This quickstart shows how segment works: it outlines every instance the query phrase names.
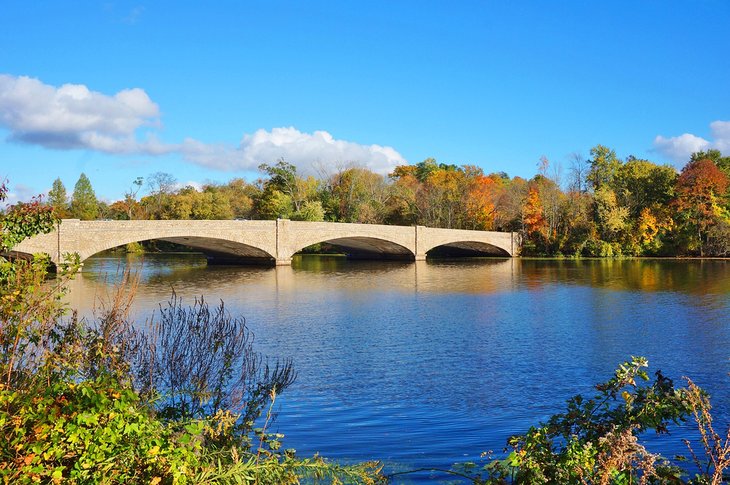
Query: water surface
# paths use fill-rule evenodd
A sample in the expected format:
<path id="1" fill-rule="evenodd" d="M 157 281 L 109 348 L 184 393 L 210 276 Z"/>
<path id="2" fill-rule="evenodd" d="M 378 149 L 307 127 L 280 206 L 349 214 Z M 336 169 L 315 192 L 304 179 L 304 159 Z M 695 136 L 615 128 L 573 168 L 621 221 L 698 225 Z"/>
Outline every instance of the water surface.
<path id="1" fill-rule="evenodd" d="M 189 302 L 202 295 L 212 302 L 223 300 L 232 313 L 243 315 L 256 336 L 256 348 L 268 355 L 294 358 L 298 381 L 280 397 L 277 428 L 286 435 L 285 444 L 308 456 L 314 453 L 341 460 L 382 459 L 390 471 L 421 467 L 448 467 L 457 462 L 477 459 L 484 450 L 503 451 L 506 438 L 563 409 L 564 401 L 576 393 L 592 393 L 592 384 L 609 379 L 617 364 L 637 354 L 648 357 L 652 371 L 659 369 L 679 382 L 686 375 L 710 392 L 721 422 L 730 414 L 730 328 L 727 317 L 730 304 L 730 266 L 727 261 L 603 260 L 567 261 L 496 259 L 406 263 L 392 262 L 351 262 L 339 257 L 296 256 L 291 267 L 265 268 L 207 267 L 201 255 L 98 256 L 87 261 L 82 274 L 72 283 L 71 304 L 88 313 L 95 298 L 105 293 L 125 264 L 136 268 L 141 279 L 135 305 L 135 318 L 142 322 L 174 291 Z M 652 450 L 671 454 L 685 451 L 679 439 L 689 432 L 679 429 L 668 439 L 648 439 Z M 415 480 L 436 478 L 422 473 Z"/>

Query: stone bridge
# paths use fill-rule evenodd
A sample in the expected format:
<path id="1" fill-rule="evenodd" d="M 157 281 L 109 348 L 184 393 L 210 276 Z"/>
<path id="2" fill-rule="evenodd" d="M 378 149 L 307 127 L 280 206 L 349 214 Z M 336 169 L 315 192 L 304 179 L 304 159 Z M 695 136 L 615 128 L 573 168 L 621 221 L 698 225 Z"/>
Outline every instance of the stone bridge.
<path id="1" fill-rule="evenodd" d="M 151 240 L 162 240 L 195 248 L 207 256 L 209 263 L 289 265 L 294 254 L 311 245 L 318 243 L 327 243 L 342 249 L 345 254 L 354 259 L 381 259 L 424 260 L 428 252 L 457 256 L 514 256 L 519 250 L 516 233 L 431 228 L 420 226 L 408 226 L 292 221 L 283 219 L 262 221 L 218 220 L 143 220 L 121 221 L 81 221 L 77 219 L 64 219 L 52 233 L 32 237 L 22 242 L 11 251 L 11 256 L 23 257 L 35 253 L 47 253 L 56 264 L 68 253 L 78 253 L 82 261 L 97 253 L 130 243 Z"/>

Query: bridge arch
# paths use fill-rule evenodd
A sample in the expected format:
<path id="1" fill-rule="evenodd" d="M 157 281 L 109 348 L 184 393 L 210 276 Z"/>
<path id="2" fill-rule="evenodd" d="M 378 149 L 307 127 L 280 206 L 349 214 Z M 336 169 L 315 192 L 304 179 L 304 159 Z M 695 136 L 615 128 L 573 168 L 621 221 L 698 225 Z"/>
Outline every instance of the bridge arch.
<path id="1" fill-rule="evenodd" d="M 456 241 L 448 243 L 436 245 L 428 249 L 426 252 L 428 256 L 455 257 L 481 257 L 485 256 L 498 257 L 510 257 L 511 255 L 507 250 L 496 245 L 484 242 L 483 241 Z"/>
<path id="2" fill-rule="evenodd" d="M 163 241 L 190 247 L 199 251 L 207 257 L 209 263 L 214 264 L 250 263 L 273 264 L 276 259 L 273 255 L 262 249 L 249 244 L 211 236 L 193 236 L 187 235 L 146 238 L 141 238 L 132 236 L 112 241 L 106 240 L 85 248 L 79 255 L 82 262 L 92 256 L 101 252 L 128 244 L 150 241 Z"/>
<path id="3" fill-rule="evenodd" d="M 442 251 L 451 251 L 456 256 L 498 256 L 509 257 L 514 256 L 518 249 L 518 245 L 514 233 L 504 232 L 464 230 L 422 227 L 419 232 L 419 252 L 425 255 L 437 248 L 443 247 Z"/>
<path id="4" fill-rule="evenodd" d="M 414 228 L 406 227 L 366 224 L 311 222 L 280 220 L 278 226 L 279 234 L 278 255 L 281 262 L 289 261 L 294 254 L 309 246 L 319 243 L 327 243 L 343 248 L 350 257 L 366 259 L 390 259 L 415 260 L 415 247 Z"/>
<path id="5" fill-rule="evenodd" d="M 54 263 L 58 262 L 66 252 L 77 252 L 82 261 L 99 252 L 131 243 L 152 240 L 162 240 L 197 248 L 209 257 L 209 262 L 237 262 L 274 263 L 276 252 L 276 221 L 201 221 L 171 220 L 153 221 L 149 220 L 117 221 L 81 221 L 72 219 L 62 221 L 57 230 L 52 233 L 37 236 L 21 243 L 15 250 L 32 253 L 43 252 L 50 254 Z"/>
<path id="6" fill-rule="evenodd" d="M 389 240 L 370 236 L 347 236 L 320 240 L 300 247 L 293 252 L 292 255 L 313 244 L 326 243 L 340 248 L 351 259 L 369 259 L 402 260 L 411 261 L 415 260 L 415 254 L 408 248 Z"/>

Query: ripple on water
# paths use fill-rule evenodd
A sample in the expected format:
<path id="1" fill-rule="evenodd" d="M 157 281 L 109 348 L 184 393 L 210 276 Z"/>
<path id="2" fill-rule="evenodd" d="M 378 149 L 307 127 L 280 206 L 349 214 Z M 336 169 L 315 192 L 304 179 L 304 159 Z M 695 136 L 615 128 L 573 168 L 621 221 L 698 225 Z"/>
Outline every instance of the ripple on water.
<path id="1" fill-rule="evenodd" d="M 154 255 L 145 257 L 135 307 L 140 319 L 167 299 L 173 289 L 188 302 L 203 294 L 211 302 L 222 299 L 233 313 L 243 315 L 256 336 L 256 347 L 267 355 L 292 357 L 299 375 L 297 382 L 277 400 L 278 418 L 273 426 L 286 434 L 285 445 L 307 455 L 316 453 L 343 460 L 381 459 L 393 470 L 431 466 L 445 468 L 456 462 L 478 459 L 481 451 L 502 451 L 506 438 L 562 409 L 565 400 L 576 393 L 592 393 L 593 384 L 609 379 L 616 365 L 634 355 L 648 356 L 653 370 L 659 368 L 678 381 L 686 374 L 713 394 L 715 409 L 722 421 L 730 415 L 730 388 L 728 384 L 730 329 L 727 318 L 730 292 L 730 271 L 724 262 L 628 261 L 568 261 L 492 260 L 434 263 L 349 263 L 342 259 L 296 258 L 292 267 L 266 268 L 207 267 L 199 255 Z M 118 278 L 117 268 L 140 261 L 110 257 L 90 259 L 72 287 L 71 304 L 87 312 L 93 297 Z M 647 439 L 654 449 L 669 454 L 685 451 L 679 439 L 690 432 L 680 428 L 670 440 Z M 415 482 L 434 479 L 427 473 L 411 477 Z"/>

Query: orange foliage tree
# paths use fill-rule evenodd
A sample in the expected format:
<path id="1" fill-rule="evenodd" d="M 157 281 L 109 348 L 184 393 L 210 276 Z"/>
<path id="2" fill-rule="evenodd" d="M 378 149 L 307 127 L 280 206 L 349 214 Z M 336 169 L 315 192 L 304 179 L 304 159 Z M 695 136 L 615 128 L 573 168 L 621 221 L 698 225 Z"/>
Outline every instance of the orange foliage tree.
<path id="1" fill-rule="evenodd" d="M 676 185 L 676 198 L 674 202 L 680 227 L 686 239 L 687 249 L 692 250 L 699 250 L 700 256 L 704 255 L 704 246 L 709 228 L 716 224 L 723 214 L 722 206 L 730 181 L 725 173 L 720 170 L 710 159 L 691 161 L 683 168 Z"/>
<path id="2" fill-rule="evenodd" d="M 534 185 L 529 187 L 525 201 L 523 205 L 523 222 L 526 239 L 525 240 L 526 245 L 525 249 L 529 251 L 530 242 L 535 247 L 543 245 L 546 241 L 548 226 L 547 220 L 544 215 L 543 206 L 538 189 Z"/>
<path id="3" fill-rule="evenodd" d="M 466 214 L 467 220 L 472 229 L 493 230 L 495 221 L 495 204 L 497 193 L 497 188 L 494 179 L 483 175 L 476 175 L 471 180 L 468 188 L 466 192 Z"/>

